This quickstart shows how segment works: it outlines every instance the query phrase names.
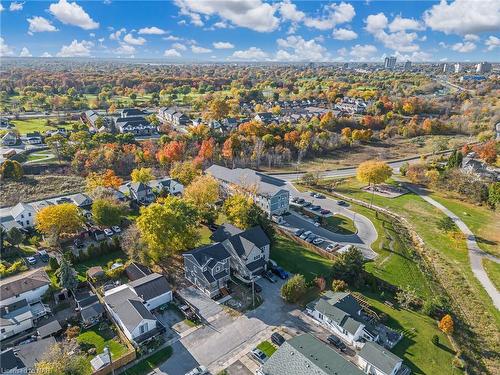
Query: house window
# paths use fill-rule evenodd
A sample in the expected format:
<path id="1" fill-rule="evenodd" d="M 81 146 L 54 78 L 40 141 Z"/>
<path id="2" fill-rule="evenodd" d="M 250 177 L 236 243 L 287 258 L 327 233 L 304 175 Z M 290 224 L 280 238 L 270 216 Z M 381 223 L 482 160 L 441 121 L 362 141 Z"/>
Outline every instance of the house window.
<path id="1" fill-rule="evenodd" d="M 324 316 L 322 315 L 324 314 L 318 313 L 318 316 L 320 320 L 323 320 Z"/>
<path id="2" fill-rule="evenodd" d="M 148 327 L 147 323 L 142 325 L 139 328 L 140 334 L 142 334 L 146 333 L 147 329 L 147 325 Z"/>

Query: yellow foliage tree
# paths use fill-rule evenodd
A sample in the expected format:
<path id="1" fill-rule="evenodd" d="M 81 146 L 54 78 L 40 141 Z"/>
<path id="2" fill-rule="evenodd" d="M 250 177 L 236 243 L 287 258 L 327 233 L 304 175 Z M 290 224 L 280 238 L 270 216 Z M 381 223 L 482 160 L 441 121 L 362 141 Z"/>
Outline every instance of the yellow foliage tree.
<path id="1" fill-rule="evenodd" d="M 197 176 L 192 183 L 185 188 L 183 196 L 186 200 L 192 203 L 199 211 L 203 219 L 209 222 L 213 222 L 215 219 L 215 205 L 219 198 L 219 183 L 215 178 L 209 175 Z"/>
<path id="2" fill-rule="evenodd" d="M 134 169 L 131 174 L 131 180 L 134 182 L 138 182 L 147 183 L 152 180 L 154 179 L 151 168 L 141 168 L 137 169 Z"/>
<path id="3" fill-rule="evenodd" d="M 440 321 L 438 325 L 439 329 L 445 333 L 448 334 L 452 334 L 454 329 L 454 322 L 452 318 L 449 314 L 446 314 Z"/>
<path id="4" fill-rule="evenodd" d="M 35 222 L 36 220 L 36 228 L 45 235 L 50 236 L 57 242 L 61 236 L 77 233 L 83 226 L 83 219 L 78 209 L 74 204 L 68 203 L 59 204 L 48 206 L 40 210 L 36 215 Z"/>
<path id="5" fill-rule="evenodd" d="M 391 167 L 384 162 L 375 160 L 371 160 L 362 163 L 358 166 L 357 173 L 357 179 L 362 182 L 370 184 L 379 184 L 384 182 L 391 177 L 392 173 Z"/>
<path id="6" fill-rule="evenodd" d="M 103 173 L 92 172 L 88 175 L 86 179 L 86 187 L 87 191 L 92 191 L 99 187 L 105 187 L 117 189 L 123 184 L 123 180 L 115 174 L 113 170 L 108 169 Z"/>

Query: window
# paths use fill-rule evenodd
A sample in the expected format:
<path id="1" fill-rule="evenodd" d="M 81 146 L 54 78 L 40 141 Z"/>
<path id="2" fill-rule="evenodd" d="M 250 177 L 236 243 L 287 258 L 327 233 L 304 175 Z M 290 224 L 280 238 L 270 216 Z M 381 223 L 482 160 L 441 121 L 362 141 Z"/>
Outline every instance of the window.
<path id="1" fill-rule="evenodd" d="M 319 319 L 322 320 L 323 320 L 324 316 L 322 315 L 324 314 L 318 313 Z"/>
<path id="2" fill-rule="evenodd" d="M 142 325 L 139 328 L 140 334 L 144 334 L 147 330 L 148 324 L 146 323 Z"/>

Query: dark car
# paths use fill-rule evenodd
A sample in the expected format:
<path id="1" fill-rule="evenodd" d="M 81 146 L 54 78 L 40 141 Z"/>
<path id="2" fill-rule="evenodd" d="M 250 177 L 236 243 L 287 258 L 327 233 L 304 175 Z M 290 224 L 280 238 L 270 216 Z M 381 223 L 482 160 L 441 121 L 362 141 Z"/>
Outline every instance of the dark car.
<path id="1" fill-rule="evenodd" d="M 276 267 L 272 268 L 272 272 L 279 277 L 284 280 L 288 278 L 289 276 L 287 272 L 282 268 L 278 266 L 279 267 Z"/>
<path id="2" fill-rule="evenodd" d="M 77 248 L 83 248 L 84 246 L 83 242 L 81 242 L 83 241 L 79 239 L 75 239 L 74 242 L 74 246 Z"/>
<path id="3" fill-rule="evenodd" d="M 284 337 L 278 333 L 277 334 L 276 332 L 271 335 L 271 342 L 278 346 L 281 346 L 285 341 Z"/>
<path id="4" fill-rule="evenodd" d="M 276 283 L 277 281 L 277 279 L 276 279 L 271 271 L 265 271 L 262 276 L 267 280 L 272 283 Z"/>
<path id="5" fill-rule="evenodd" d="M 342 351 L 345 351 L 347 347 L 346 346 L 338 337 L 334 335 L 330 335 L 327 339 L 328 342 L 334 346 Z"/>
<path id="6" fill-rule="evenodd" d="M 316 211 L 320 210 L 322 208 L 318 205 L 314 205 L 310 207 L 311 210 Z"/>
<path id="7" fill-rule="evenodd" d="M 298 229 L 294 231 L 294 233 L 296 236 L 300 236 L 304 231 L 304 229 Z"/>
<path id="8" fill-rule="evenodd" d="M 322 194 L 318 193 L 316 194 L 316 198 L 320 199 L 324 199 L 326 197 Z"/>
<path id="9" fill-rule="evenodd" d="M 257 294 L 258 293 L 262 292 L 262 288 L 258 283 L 254 282 L 254 290 Z"/>
<path id="10" fill-rule="evenodd" d="M 331 211 L 326 209 L 323 209 L 319 212 L 323 215 L 326 215 L 330 213 Z"/>
<path id="11" fill-rule="evenodd" d="M 295 203 L 299 200 L 299 197 L 294 197 L 290 200 Z"/>
<path id="12" fill-rule="evenodd" d="M 307 201 L 306 200 L 303 204 L 303 207 L 306 207 L 311 206 L 312 203 Z"/>
<path id="13" fill-rule="evenodd" d="M 305 202 L 306 201 L 302 198 L 298 198 L 300 199 L 297 199 L 296 203 L 301 204 Z"/>
<path id="14" fill-rule="evenodd" d="M 343 206 L 348 206 L 348 203 L 344 202 L 346 201 L 339 200 L 337 203 L 338 205 Z"/>

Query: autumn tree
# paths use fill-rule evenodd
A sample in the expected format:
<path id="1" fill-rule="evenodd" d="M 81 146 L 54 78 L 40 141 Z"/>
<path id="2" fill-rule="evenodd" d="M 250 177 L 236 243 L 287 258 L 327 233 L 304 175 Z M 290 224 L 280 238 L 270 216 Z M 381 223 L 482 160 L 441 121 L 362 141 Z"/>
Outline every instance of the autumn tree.
<path id="1" fill-rule="evenodd" d="M 304 276 L 300 274 L 296 274 L 288 279 L 285 283 L 281 288 L 280 293 L 282 297 L 286 301 L 290 303 L 296 303 L 304 295 L 307 290 L 307 285 Z"/>
<path id="2" fill-rule="evenodd" d="M 223 212 L 229 221 L 230 222 L 238 227 L 243 229 L 247 228 L 248 224 L 247 219 L 250 208 L 253 203 L 252 199 L 247 196 L 243 194 L 235 194 L 228 197 L 224 202 L 222 209 Z"/>
<path id="3" fill-rule="evenodd" d="M 219 199 L 219 183 L 215 178 L 209 175 L 197 176 L 192 183 L 188 185 L 183 194 L 184 198 L 193 204 L 198 209 L 203 220 L 209 223 L 213 223 L 215 221 L 217 213 L 215 204 Z"/>
<path id="4" fill-rule="evenodd" d="M 139 169 L 134 169 L 131 174 L 131 180 L 134 182 L 141 182 L 146 184 L 147 183 L 154 179 L 151 168 L 137 168 Z"/>
<path id="5" fill-rule="evenodd" d="M 364 263 L 364 259 L 362 254 L 360 250 L 353 246 L 349 250 L 338 255 L 334 260 L 332 264 L 332 276 L 334 279 L 343 280 L 350 284 L 359 281 L 359 278 L 363 271 Z"/>
<path id="6" fill-rule="evenodd" d="M 97 199 L 93 201 L 92 208 L 92 216 L 96 224 L 102 226 L 108 227 L 118 225 L 121 223 L 121 219 L 124 212 L 123 206 L 113 200 L 103 199 Z"/>
<path id="7" fill-rule="evenodd" d="M 146 207 L 142 207 L 139 216 L 136 221 L 136 224 L 142 239 L 147 246 L 148 256 L 156 262 L 167 259 L 172 254 L 192 248 L 196 245 L 199 239 L 198 227 L 199 221 L 199 214 L 195 206 L 191 203 L 177 197 L 172 196 L 168 196 Z"/>
<path id="8" fill-rule="evenodd" d="M 214 98 L 208 103 L 207 110 L 204 115 L 205 118 L 209 120 L 220 120 L 226 117 L 229 113 L 230 107 L 225 99 L 221 97 Z"/>
<path id="9" fill-rule="evenodd" d="M 497 150 L 496 141 L 492 140 L 485 143 L 476 146 L 475 145 L 473 149 L 482 160 L 489 164 L 493 164 L 496 161 L 497 157 Z"/>
<path id="10" fill-rule="evenodd" d="M 371 161 L 366 161 L 360 164 L 357 169 L 357 179 L 362 182 L 370 184 L 379 184 L 384 182 L 391 177 L 392 173 L 392 168 L 384 162 L 373 160 L 369 160 Z"/>
<path id="11" fill-rule="evenodd" d="M 87 358 L 85 356 L 76 354 L 70 351 L 65 345 L 57 343 L 52 346 L 43 356 L 35 361 L 35 373 L 38 373 L 48 375 L 87 375 L 89 366 Z"/>
<path id="12" fill-rule="evenodd" d="M 210 161 L 213 159 L 215 146 L 215 141 L 213 138 L 209 138 L 202 141 L 200 148 L 198 152 L 198 158 L 199 158 L 203 161 Z"/>
<path id="13" fill-rule="evenodd" d="M 179 141 L 172 141 L 167 143 L 158 151 L 156 155 L 158 162 L 162 165 L 168 165 L 174 162 L 181 160 L 184 152 L 184 143 Z"/>
<path id="14" fill-rule="evenodd" d="M 443 316 L 443 317 L 439 322 L 438 326 L 440 330 L 447 334 L 452 334 L 454 329 L 454 322 L 452 318 L 449 314 L 447 314 Z"/>
<path id="15" fill-rule="evenodd" d="M 24 173 L 22 165 L 18 162 L 14 160 L 6 159 L 0 166 L 0 177 L 3 179 L 9 179 L 18 180 L 22 178 Z"/>
<path id="16" fill-rule="evenodd" d="M 69 203 L 61 203 L 63 204 L 52 205 L 42 208 L 36 215 L 36 228 L 43 234 L 52 238 L 55 245 L 61 236 L 73 234 L 77 233 L 83 226 L 83 219 L 76 205 Z"/>
<path id="17" fill-rule="evenodd" d="M 170 177 L 174 179 L 179 182 L 185 186 L 188 186 L 195 178 L 201 174 L 201 167 L 199 164 L 192 161 L 186 161 L 182 162 L 178 162 L 174 163 L 170 171 Z"/>
<path id="18" fill-rule="evenodd" d="M 427 173 L 428 169 L 426 165 L 421 163 L 417 163 L 419 164 L 411 164 L 408 168 L 406 175 L 411 182 L 418 184 L 425 184 L 429 182 L 429 178 L 427 177 Z"/>
<path id="19" fill-rule="evenodd" d="M 123 181 L 120 177 L 116 176 L 115 172 L 111 169 L 107 169 L 102 173 L 96 172 L 92 172 L 87 176 L 86 181 L 86 190 L 90 192 L 94 190 L 99 187 L 108 188 L 118 189 L 123 183 Z"/>
<path id="20" fill-rule="evenodd" d="M 123 251 L 127 254 L 129 259 L 138 261 L 144 264 L 148 264 L 151 263 L 151 259 L 149 257 L 146 244 L 141 237 L 141 233 L 135 223 L 125 229 L 120 237 L 120 244 Z"/>

